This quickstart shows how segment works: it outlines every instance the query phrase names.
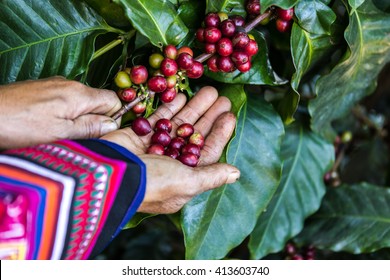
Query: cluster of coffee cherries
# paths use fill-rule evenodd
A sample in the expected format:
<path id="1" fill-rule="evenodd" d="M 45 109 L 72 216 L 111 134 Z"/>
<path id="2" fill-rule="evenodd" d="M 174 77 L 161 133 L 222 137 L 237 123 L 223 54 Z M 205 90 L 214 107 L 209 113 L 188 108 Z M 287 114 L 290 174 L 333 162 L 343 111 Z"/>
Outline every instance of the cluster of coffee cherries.
<path id="1" fill-rule="evenodd" d="M 258 45 L 253 36 L 247 34 L 244 29 L 245 20 L 241 17 L 236 16 L 228 17 L 226 13 L 215 13 L 211 12 L 206 15 L 201 28 L 196 31 L 196 37 L 197 41 L 204 44 L 204 52 L 207 54 L 213 54 L 213 56 L 207 60 L 207 65 L 210 71 L 215 72 L 219 72 L 219 71 L 227 73 L 235 71 L 237 69 L 241 72 L 248 72 L 251 68 L 251 59 L 258 51 Z"/>
<path id="2" fill-rule="evenodd" d="M 204 144 L 204 138 L 201 133 L 194 131 L 194 127 L 188 123 L 181 124 L 176 131 L 176 137 L 171 138 L 172 124 L 168 119 L 161 119 L 156 122 L 153 134 L 151 137 L 151 144 L 147 150 L 147 154 L 165 155 L 178 160 L 184 164 L 191 167 L 197 166 L 199 161 L 201 150 Z M 139 136 L 145 136 L 153 131 L 151 126 L 148 120 L 142 117 L 138 117 L 133 121 L 132 126 L 133 131 Z"/>
<path id="3" fill-rule="evenodd" d="M 172 45 L 168 45 L 163 48 L 162 52 L 156 52 L 149 56 L 149 69 L 142 65 L 136 65 L 118 72 L 115 78 L 115 84 L 119 89 L 117 93 L 120 99 L 124 102 L 128 103 L 132 101 L 138 96 L 142 94 L 146 94 L 151 91 L 157 94 L 163 103 L 169 103 L 173 101 L 182 85 L 182 81 L 186 79 L 186 77 L 194 79 L 199 78 L 203 75 L 204 69 L 202 64 L 193 58 L 193 52 L 190 47 L 185 46 L 178 49 Z M 143 114 L 147 106 L 146 101 L 141 101 L 132 108 L 133 112 L 137 114 Z"/>
<path id="4" fill-rule="evenodd" d="M 315 260 L 316 258 L 316 251 L 314 247 L 310 246 L 302 248 L 298 248 L 292 243 L 290 242 L 286 244 L 285 248 L 286 258 L 292 260 Z"/>
<path id="5" fill-rule="evenodd" d="M 294 8 L 286 9 L 286 10 L 278 7 L 274 7 L 274 10 L 276 14 L 276 29 L 280 32 L 288 32 L 291 28 L 293 20 L 292 21 L 294 14 Z M 246 6 L 246 10 L 248 14 L 249 19 L 252 19 L 259 15 L 260 15 L 261 8 L 261 4 L 259 0 L 248 0 Z"/>

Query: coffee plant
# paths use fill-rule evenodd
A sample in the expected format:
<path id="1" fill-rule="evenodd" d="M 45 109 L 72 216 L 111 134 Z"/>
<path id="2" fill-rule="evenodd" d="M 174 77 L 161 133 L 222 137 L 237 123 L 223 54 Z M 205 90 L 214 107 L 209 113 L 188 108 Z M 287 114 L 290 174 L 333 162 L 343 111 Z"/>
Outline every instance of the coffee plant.
<path id="1" fill-rule="evenodd" d="M 177 214 L 154 216 L 137 214 L 117 239 L 98 258 L 157 258 L 218 259 L 231 258 L 254 259 L 385 259 L 390 257 L 390 164 L 389 159 L 390 81 L 390 2 L 381 0 L 214 0 L 91 0 L 79 1 L 33 0 L 5 0 L 0 2 L 0 84 L 59 75 L 96 87 L 108 88 L 116 91 L 125 105 L 116 117 L 122 116 L 122 126 L 132 126 L 139 134 L 154 133 L 155 142 L 149 152 L 179 157 L 179 150 L 187 157 L 181 161 L 196 165 L 203 135 L 189 133 L 193 140 L 168 139 L 169 122 L 162 120 L 155 129 L 144 121 L 160 104 L 172 101 L 178 92 L 185 93 L 189 100 L 201 86 L 210 85 L 232 101 L 232 111 L 237 117 L 236 131 L 220 160 L 237 166 L 242 172 L 239 182 L 198 195 Z"/>

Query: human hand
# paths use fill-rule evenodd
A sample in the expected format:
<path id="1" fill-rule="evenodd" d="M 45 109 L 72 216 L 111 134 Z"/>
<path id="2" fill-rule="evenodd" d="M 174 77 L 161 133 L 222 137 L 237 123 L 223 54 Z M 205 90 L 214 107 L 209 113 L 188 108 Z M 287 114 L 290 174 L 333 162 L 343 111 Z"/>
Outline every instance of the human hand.
<path id="1" fill-rule="evenodd" d="M 125 128 L 105 135 L 101 138 L 121 145 L 139 156 L 147 167 L 147 183 L 145 197 L 138 211 L 148 213 L 174 213 L 181 209 L 185 203 L 198 194 L 220 186 L 226 183 L 233 183 L 240 177 L 239 169 L 227 164 L 217 163 L 234 130 L 236 121 L 234 115 L 229 112 L 231 105 L 230 101 L 224 97 L 218 97 L 217 91 L 211 87 L 203 87 L 185 106 L 186 98 L 183 94 L 179 94 L 171 103 L 164 104 L 158 108 L 154 114 L 148 118 L 153 128 L 158 119 L 166 118 L 171 120 L 173 127 L 171 136 L 175 135 L 177 127 L 184 122 L 194 124 L 195 131 L 199 131 L 205 138 L 205 144 L 202 150 L 199 165 L 193 169 L 167 156 L 150 155 L 146 154 L 146 149 L 150 146 L 151 134 L 140 137 L 135 134 L 131 128 Z"/>
<path id="2" fill-rule="evenodd" d="M 33 81 L 18 82 L 0 87 L 0 148 L 15 148 L 63 139 L 78 139 L 99 137 L 118 128 L 118 124 L 109 117 L 122 106 L 116 94 L 112 91 L 92 88 L 75 81 L 66 80 L 60 76 L 51 78 Z"/>

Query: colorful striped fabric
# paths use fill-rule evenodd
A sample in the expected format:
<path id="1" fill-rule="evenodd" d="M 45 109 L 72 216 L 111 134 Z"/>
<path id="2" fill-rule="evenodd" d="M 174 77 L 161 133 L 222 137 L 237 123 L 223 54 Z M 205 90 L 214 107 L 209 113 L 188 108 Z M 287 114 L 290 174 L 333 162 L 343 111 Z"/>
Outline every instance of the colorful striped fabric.
<path id="1" fill-rule="evenodd" d="M 86 259 L 98 253 L 110 242 L 136 211 L 142 201 L 145 192 L 146 172 L 144 164 L 135 156 L 126 150 L 112 143 L 98 140 L 86 141 L 62 141 L 20 149 L 6 151 L 0 154 L 0 259 Z"/>

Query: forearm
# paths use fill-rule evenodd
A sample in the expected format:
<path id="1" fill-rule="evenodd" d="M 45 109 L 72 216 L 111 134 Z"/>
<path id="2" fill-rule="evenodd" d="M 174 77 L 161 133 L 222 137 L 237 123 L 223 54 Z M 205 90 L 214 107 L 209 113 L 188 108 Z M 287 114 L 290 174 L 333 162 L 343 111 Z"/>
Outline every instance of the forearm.
<path id="1" fill-rule="evenodd" d="M 25 234 L 14 240 L 19 240 L 27 249 L 23 258 L 32 259 L 85 259 L 98 253 L 108 244 L 135 212 L 143 199 L 145 184 L 145 168 L 142 162 L 132 154 L 116 145 L 101 141 L 88 140 L 79 142 L 67 141 L 21 149 L 5 151 L 0 157 L 0 185 L 3 193 L 13 194 L 14 198 L 21 197 L 28 201 L 24 214 L 26 218 L 20 216 L 18 221 L 26 230 Z M 3 248 L 13 240 L 5 238 L 2 233 L 0 240 Z M 6 224 L 3 218 L 2 222 L 3 234 Z"/>

